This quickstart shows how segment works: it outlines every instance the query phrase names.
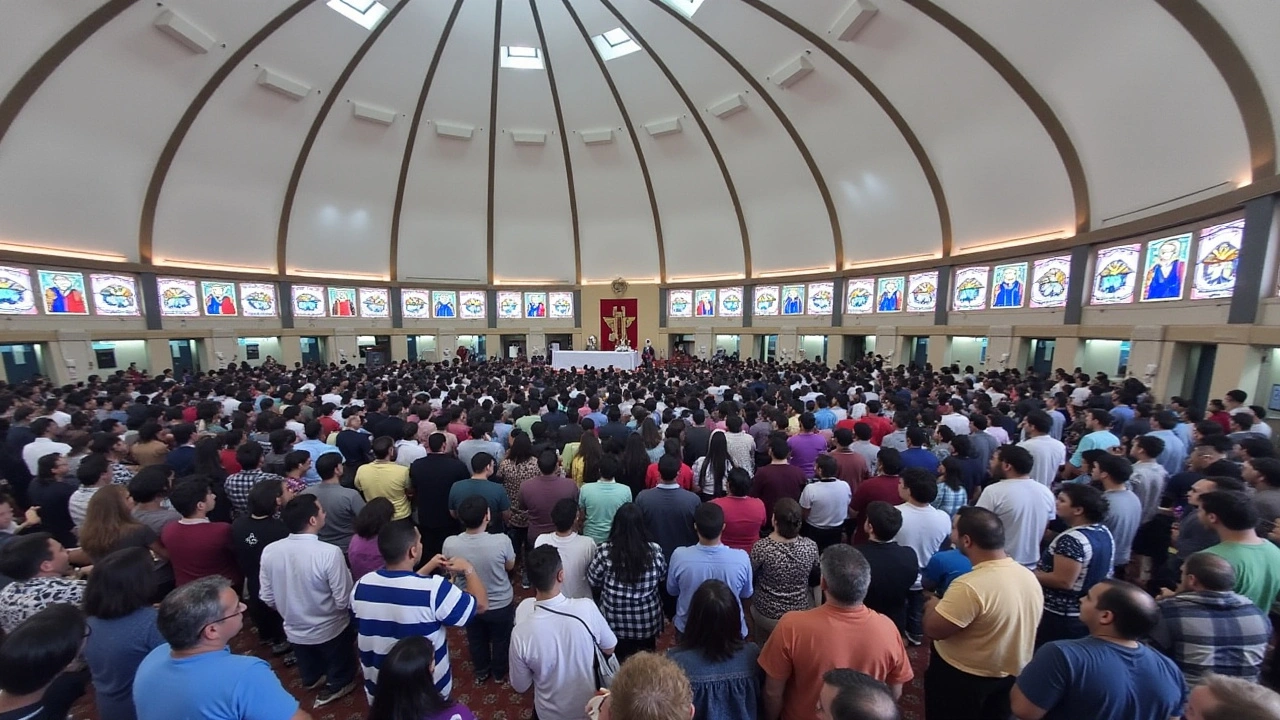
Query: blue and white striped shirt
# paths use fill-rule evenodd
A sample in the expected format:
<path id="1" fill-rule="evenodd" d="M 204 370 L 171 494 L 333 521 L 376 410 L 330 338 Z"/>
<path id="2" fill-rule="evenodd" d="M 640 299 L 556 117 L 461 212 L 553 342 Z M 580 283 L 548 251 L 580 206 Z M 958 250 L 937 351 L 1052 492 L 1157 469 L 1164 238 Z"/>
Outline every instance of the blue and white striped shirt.
<path id="1" fill-rule="evenodd" d="M 463 627 L 475 613 L 477 605 L 473 596 L 461 590 L 441 576 L 422 576 L 410 571 L 394 571 L 383 569 L 364 575 L 353 589 L 351 608 L 357 620 L 359 657 L 363 668 L 366 692 L 372 699 L 376 686 L 378 670 L 383 660 L 397 641 L 409 636 L 422 636 L 431 641 L 435 651 L 434 683 L 443 696 L 450 696 L 452 682 L 446 632 L 446 626 Z"/>

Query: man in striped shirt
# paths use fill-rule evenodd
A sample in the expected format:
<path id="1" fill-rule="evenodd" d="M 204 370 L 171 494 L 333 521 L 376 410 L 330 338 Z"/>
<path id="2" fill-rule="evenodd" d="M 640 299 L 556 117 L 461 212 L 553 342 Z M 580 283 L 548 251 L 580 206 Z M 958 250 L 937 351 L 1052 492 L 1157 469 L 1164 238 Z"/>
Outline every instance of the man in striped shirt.
<path id="1" fill-rule="evenodd" d="M 391 522 L 379 532 L 378 544 L 387 567 L 361 577 L 353 589 L 351 607 L 357 622 L 359 655 L 365 678 L 365 689 L 371 703 L 376 687 L 379 666 L 392 647 L 401 638 L 418 635 L 428 638 L 435 649 L 434 683 L 443 696 L 450 696 L 452 681 L 446 631 L 446 626 L 463 627 L 477 613 L 483 613 L 487 608 L 488 600 L 485 588 L 470 564 L 462 558 L 445 559 L 441 554 L 431 558 L 415 573 L 413 569 L 422 555 L 421 535 L 410 519 Z M 465 578 L 466 591 L 459 589 L 445 577 L 433 573 L 442 568 L 457 577 Z"/>

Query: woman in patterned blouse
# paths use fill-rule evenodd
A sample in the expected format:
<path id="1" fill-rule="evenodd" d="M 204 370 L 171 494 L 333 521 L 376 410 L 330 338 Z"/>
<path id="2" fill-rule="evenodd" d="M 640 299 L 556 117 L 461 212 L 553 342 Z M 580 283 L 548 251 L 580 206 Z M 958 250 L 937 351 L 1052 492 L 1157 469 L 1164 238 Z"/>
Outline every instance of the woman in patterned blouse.
<path id="1" fill-rule="evenodd" d="M 641 509 L 630 501 L 619 507 L 614 517 L 609 537 L 593 558 L 588 569 L 588 580 L 593 590 L 600 591 L 600 608 L 605 619 L 618 638 L 615 654 L 620 661 L 641 651 L 655 651 L 657 637 L 663 629 L 662 607 L 658 589 L 667 578 L 667 565 L 660 546 L 648 540 Z"/>
<path id="2" fill-rule="evenodd" d="M 763 645 L 784 613 L 794 610 L 806 610 L 812 607 L 810 588 L 814 585 L 819 561 L 817 544 L 809 538 L 798 537 L 802 521 L 802 511 L 798 502 L 790 498 L 782 498 L 775 503 L 772 516 L 773 532 L 756 543 L 750 554 L 751 563 L 756 585 L 751 611 L 755 629 L 755 640 Z"/>

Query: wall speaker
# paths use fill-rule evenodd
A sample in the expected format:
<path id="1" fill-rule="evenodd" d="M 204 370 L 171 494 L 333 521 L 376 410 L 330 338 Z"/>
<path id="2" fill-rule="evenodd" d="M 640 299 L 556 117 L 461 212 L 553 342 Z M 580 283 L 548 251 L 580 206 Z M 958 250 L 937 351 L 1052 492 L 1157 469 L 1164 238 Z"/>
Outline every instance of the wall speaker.
<path id="1" fill-rule="evenodd" d="M 439 136 L 466 140 L 470 140 L 473 136 L 475 130 L 474 126 L 457 123 L 438 121 L 434 123 L 436 134 Z"/>
<path id="2" fill-rule="evenodd" d="M 542 131 L 518 130 L 509 131 L 515 144 L 520 145 L 543 145 L 546 141 L 547 133 Z"/>
<path id="3" fill-rule="evenodd" d="M 614 138 L 612 127 L 598 130 L 586 130 L 579 132 L 584 143 L 588 145 L 603 144 L 609 144 L 613 142 Z"/>

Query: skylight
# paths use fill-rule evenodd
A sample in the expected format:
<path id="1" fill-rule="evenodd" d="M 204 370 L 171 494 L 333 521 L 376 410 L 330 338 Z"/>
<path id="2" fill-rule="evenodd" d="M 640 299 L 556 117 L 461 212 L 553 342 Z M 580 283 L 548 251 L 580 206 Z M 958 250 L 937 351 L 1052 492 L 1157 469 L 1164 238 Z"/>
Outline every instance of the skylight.
<path id="1" fill-rule="evenodd" d="M 686 17 L 691 18 L 705 1 L 703 0 L 662 0 L 666 4 L 681 13 Z"/>
<path id="2" fill-rule="evenodd" d="M 544 62 L 541 50 L 537 48 L 517 46 L 501 46 L 499 59 L 500 67 L 522 69 L 544 69 Z"/>
<path id="3" fill-rule="evenodd" d="M 638 51 L 642 48 L 621 28 L 616 28 L 600 35 L 594 36 L 592 40 L 602 58 L 606 61 Z"/>
<path id="4" fill-rule="evenodd" d="M 366 29 L 372 30 L 385 16 L 388 12 L 388 8 L 376 0 L 329 0 L 327 6 L 360 25 Z"/>

